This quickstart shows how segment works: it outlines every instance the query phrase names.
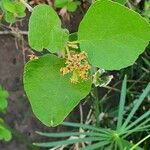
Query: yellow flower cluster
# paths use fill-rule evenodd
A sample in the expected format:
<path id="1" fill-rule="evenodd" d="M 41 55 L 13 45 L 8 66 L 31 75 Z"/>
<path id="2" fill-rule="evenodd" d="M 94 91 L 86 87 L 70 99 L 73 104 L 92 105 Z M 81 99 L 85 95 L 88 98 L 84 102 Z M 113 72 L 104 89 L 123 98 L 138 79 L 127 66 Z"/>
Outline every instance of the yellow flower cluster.
<path id="1" fill-rule="evenodd" d="M 67 59 L 65 65 L 66 63 L 66 66 L 60 69 L 61 74 L 64 75 L 72 72 L 73 73 L 70 79 L 72 83 L 78 83 L 80 79 L 82 80 L 86 80 L 88 79 L 89 71 L 89 70 L 91 67 L 88 62 L 87 59 L 87 54 L 83 51 L 79 53 L 71 52 L 67 57 Z"/>
<path id="2" fill-rule="evenodd" d="M 39 58 L 35 55 L 33 54 L 30 55 L 28 55 L 28 56 L 30 60 L 37 59 Z"/>

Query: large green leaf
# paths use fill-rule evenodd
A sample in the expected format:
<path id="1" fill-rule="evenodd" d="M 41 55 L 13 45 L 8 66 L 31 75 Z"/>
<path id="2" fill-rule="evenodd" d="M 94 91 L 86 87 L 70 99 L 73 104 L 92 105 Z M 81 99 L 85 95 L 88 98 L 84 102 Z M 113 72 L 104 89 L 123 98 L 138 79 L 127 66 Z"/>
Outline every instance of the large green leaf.
<path id="1" fill-rule="evenodd" d="M 118 70 L 133 64 L 134 62 L 143 51 L 146 46 L 147 46 L 150 39 L 150 26 L 140 15 L 133 11 L 115 2 L 110 1 L 106 0 L 102 0 L 94 3 L 89 9 L 87 13 L 81 23 L 79 27 L 78 39 L 80 43 L 81 49 L 88 53 L 90 62 L 94 65 L 101 68 L 108 70 Z"/>
<path id="2" fill-rule="evenodd" d="M 80 83 L 76 84 L 72 84 L 70 81 L 70 75 L 61 76 L 60 72 L 60 68 L 64 66 L 64 60 L 57 57 L 53 55 L 47 55 L 49 56 L 44 56 L 34 60 L 28 62 L 25 67 L 24 78 L 24 85 L 26 93 L 32 106 L 33 111 L 37 118 L 46 125 L 49 126 L 55 126 L 61 123 L 65 118 L 71 111 L 90 91 L 91 85 L 91 81 L 87 81 Z"/>
<path id="3" fill-rule="evenodd" d="M 30 18 L 29 25 L 29 43 L 32 48 L 38 51 L 41 51 L 45 48 L 52 52 L 55 52 L 63 48 L 66 44 L 68 40 L 68 37 L 69 35 L 67 30 L 63 30 L 61 27 L 61 22 L 57 14 L 53 9 L 53 8 L 47 5 L 43 4 L 34 7 L 32 14 Z"/>

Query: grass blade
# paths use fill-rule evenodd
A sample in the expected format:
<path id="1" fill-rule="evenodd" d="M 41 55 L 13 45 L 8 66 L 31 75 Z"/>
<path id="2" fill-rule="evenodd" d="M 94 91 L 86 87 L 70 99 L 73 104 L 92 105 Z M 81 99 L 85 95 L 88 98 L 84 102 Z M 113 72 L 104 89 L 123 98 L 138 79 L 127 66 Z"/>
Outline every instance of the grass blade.
<path id="1" fill-rule="evenodd" d="M 126 133 L 124 133 L 125 135 L 121 137 L 125 138 L 134 133 L 141 132 L 146 132 L 150 131 L 150 125 L 146 125 L 142 127 L 139 127 L 126 131 Z"/>
<path id="2" fill-rule="evenodd" d="M 33 143 L 33 145 L 40 147 L 50 147 L 48 148 L 57 146 L 68 145 L 78 143 L 85 142 L 100 141 L 103 139 L 96 137 L 86 137 L 88 138 L 83 138 L 73 139 L 58 141 L 51 142 L 37 143 Z"/>
<path id="3" fill-rule="evenodd" d="M 131 150 L 133 150 L 143 142 L 149 138 L 150 138 L 150 134 L 141 140 L 130 149 Z"/>
<path id="4" fill-rule="evenodd" d="M 150 67 L 150 61 L 146 59 L 143 57 L 142 58 L 143 60 L 148 67 Z"/>
<path id="5" fill-rule="evenodd" d="M 124 111 L 125 102 L 126 96 L 126 88 L 127 80 L 127 76 L 125 75 L 122 85 L 121 93 L 119 107 L 118 119 L 117 126 L 117 130 L 119 130 L 122 124 Z"/>
<path id="6" fill-rule="evenodd" d="M 105 146 L 111 143 L 109 142 L 111 141 L 103 141 L 93 144 L 90 145 L 84 148 L 79 149 L 81 150 L 94 150 L 99 148 L 103 146 Z"/>
<path id="7" fill-rule="evenodd" d="M 149 83 L 143 92 L 140 96 L 138 100 L 137 101 L 137 102 L 134 106 L 127 118 L 123 124 L 121 128 L 123 129 L 121 130 L 124 130 L 132 118 L 139 107 L 143 101 L 150 91 L 150 83 Z"/>
<path id="8" fill-rule="evenodd" d="M 93 136 L 98 137 L 96 136 L 101 137 L 108 137 L 108 135 L 100 133 L 92 132 L 68 132 L 54 133 L 47 133 L 39 132 L 37 131 L 36 133 L 42 136 L 51 137 L 55 137 L 53 138 L 58 137 L 56 138 L 61 137 L 65 137 L 76 136 L 80 136 L 82 135 L 85 136 L 83 135 L 88 136 Z"/>
<path id="9" fill-rule="evenodd" d="M 135 128 L 139 127 L 143 127 L 145 125 L 150 122 L 150 118 L 147 119 L 143 122 L 142 122 L 137 126 Z"/>
<path id="10" fill-rule="evenodd" d="M 150 109 L 149 111 L 145 113 L 136 120 L 133 122 L 128 126 L 127 126 L 126 130 L 128 130 L 139 123 L 141 121 L 146 118 L 150 115 Z"/>
<path id="11" fill-rule="evenodd" d="M 111 129 L 110 131 L 110 129 L 100 128 L 99 126 L 99 128 L 89 125 L 77 123 L 65 122 L 63 123 L 62 124 L 62 125 L 67 126 L 75 127 L 82 128 L 86 130 L 89 130 L 101 132 L 105 134 L 110 134 Z"/>

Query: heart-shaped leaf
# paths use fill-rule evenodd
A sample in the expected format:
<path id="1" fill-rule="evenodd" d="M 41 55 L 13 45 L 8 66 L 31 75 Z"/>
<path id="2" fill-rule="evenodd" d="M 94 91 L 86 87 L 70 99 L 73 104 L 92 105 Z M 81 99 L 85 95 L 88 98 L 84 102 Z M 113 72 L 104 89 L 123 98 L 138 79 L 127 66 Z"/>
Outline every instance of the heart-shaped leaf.
<path id="1" fill-rule="evenodd" d="M 108 70 L 118 70 L 133 64 L 138 57 L 144 50 L 148 44 L 150 39 L 150 26 L 140 15 L 133 11 L 115 2 L 107 0 L 102 0 L 94 3 L 89 9 L 87 13 L 81 23 L 79 27 L 78 40 L 79 40 L 81 49 L 87 52 L 89 57 L 90 62 L 95 66 Z"/>
<path id="2" fill-rule="evenodd" d="M 69 35 L 68 30 L 65 29 L 65 30 L 61 28 L 61 22 L 57 14 L 53 9 L 53 8 L 47 5 L 43 4 L 39 5 L 36 5 L 38 6 L 34 7 L 32 14 L 29 21 L 29 34 L 28 39 L 29 37 L 29 43 L 32 48 L 38 51 L 42 51 L 44 48 L 47 49 L 51 52 L 55 52 L 65 47 L 66 44 L 68 40 Z"/>
<path id="3" fill-rule="evenodd" d="M 65 66 L 64 65 L 64 59 L 61 59 L 53 55 L 47 55 L 34 60 L 28 62 L 25 67 L 24 78 L 24 85 L 26 93 L 32 106 L 33 111 L 37 118 L 46 125 L 49 126 L 55 126 L 61 123 L 65 118 L 80 101 L 90 92 L 91 86 L 91 81 L 89 80 L 76 84 L 72 84 L 70 81 L 70 75 L 61 76 L 60 72 L 60 68 Z"/>

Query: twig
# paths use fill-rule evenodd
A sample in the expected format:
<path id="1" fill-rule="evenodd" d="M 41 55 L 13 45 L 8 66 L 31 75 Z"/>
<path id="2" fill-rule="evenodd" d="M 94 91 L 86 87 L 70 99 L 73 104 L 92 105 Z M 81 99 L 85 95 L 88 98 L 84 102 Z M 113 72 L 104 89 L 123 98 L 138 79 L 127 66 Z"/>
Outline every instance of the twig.
<path id="1" fill-rule="evenodd" d="M 108 86 L 103 87 L 109 89 L 110 89 L 120 93 L 120 90 L 116 88 Z"/>
<path id="2" fill-rule="evenodd" d="M 107 93 L 101 98 L 101 103 L 107 98 L 108 94 L 111 94 L 109 93 L 113 90 L 111 89 L 109 89 Z M 121 82 L 119 81 L 112 86 L 114 88 Z"/>
<path id="3" fill-rule="evenodd" d="M 84 124 L 83 123 L 83 111 L 81 103 L 79 106 L 80 114 L 80 123 Z"/>
<path id="4" fill-rule="evenodd" d="M 13 35 L 17 33 L 13 31 L 9 31 L 5 30 L 6 31 L 0 31 L 0 35 L 4 35 L 13 34 Z M 20 31 L 18 32 L 22 35 L 28 35 L 28 32 L 26 31 Z"/>
<path id="5" fill-rule="evenodd" d="M 20 0 L 20 2 L 24 4 L 29 11 L 32 12 L 33 8 L 24 0 Z"/>

